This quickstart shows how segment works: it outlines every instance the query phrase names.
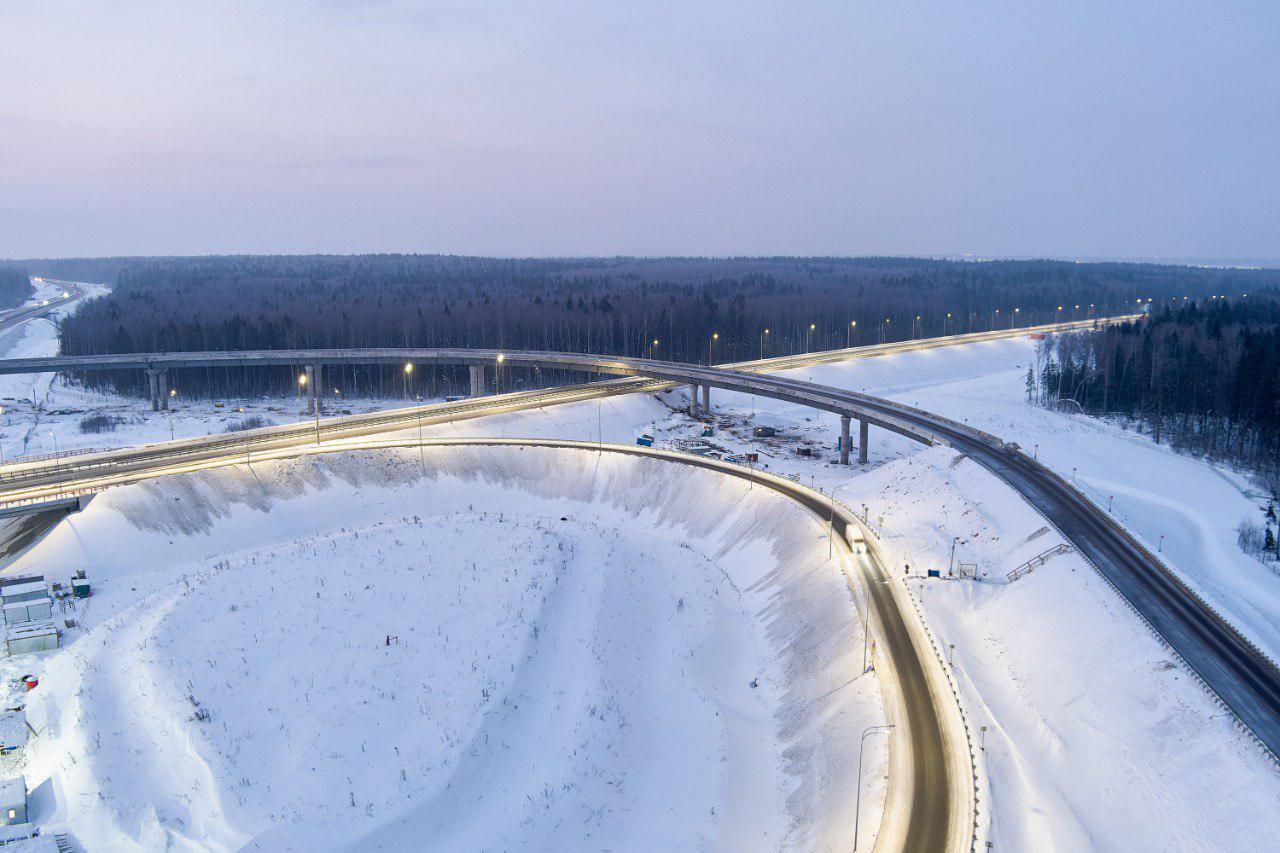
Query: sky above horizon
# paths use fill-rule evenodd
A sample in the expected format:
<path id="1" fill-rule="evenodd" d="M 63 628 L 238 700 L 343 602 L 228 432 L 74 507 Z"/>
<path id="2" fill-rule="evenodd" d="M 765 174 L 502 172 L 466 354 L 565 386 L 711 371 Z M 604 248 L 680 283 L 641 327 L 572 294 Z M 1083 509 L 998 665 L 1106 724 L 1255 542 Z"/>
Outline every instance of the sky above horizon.
<path id="1" fill-rule="evenodd" d="M 1280 259 L 1280 6 L 1271 2 L 839 2 L 455 3 L 337 0 L 208 3 L 78 0 L 52 4 L 0 1 L 0 257 L 391 251 L 502 255 L 835 255 L 880 254 L 1145 258 Z"/>

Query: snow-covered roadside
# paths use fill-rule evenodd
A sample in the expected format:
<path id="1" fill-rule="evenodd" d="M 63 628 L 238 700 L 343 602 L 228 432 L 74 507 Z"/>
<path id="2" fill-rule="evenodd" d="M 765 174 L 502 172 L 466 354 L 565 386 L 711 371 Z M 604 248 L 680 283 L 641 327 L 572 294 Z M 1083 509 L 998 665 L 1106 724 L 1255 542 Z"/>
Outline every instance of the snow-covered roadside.
<path id="1" fill-rule="evenodd" d="M 51 828 L 66 824 L 92 849 L 165 846 L 288 848 L 615 848 L 831 849 L 849 846 L 858 732 L 882 718 L 873 677 L 861 675 L 860 638 L 847 588 L 812 517 L 773 492 L 669 463 L 587 452 L 451 447 L 421 457 L 413 451 L 345 454 L 169 478 L 106 492 L 21 559 L 15 570 L 88 567 L 99 592 L 78 615 L 87 631 L 50 660 L 30 710 L 41 736 L 29 750 L 28 775 L 38 820 Z M 874 824 L 883 792 L 879 754 L 868 754 L 862 821 Z"/>
<path id="2" fill-rule="evenodd" d="M 1026 402 L 1025 373 L 1034 351 L 1033 343 L 1024 339 L 950 349 L 944 366 L 931 363 L 937 353 L 923 353 L 822 367 L 802 374 L 814 381 L 865 390 L 961 420 L 1020 445 L 1076 484 L 1150 547 L 1273 658 L 1280 661 L 1280 576 L 1237 546 L 1235 529 L 1241 520 L 1259 521 L 1259 505 L 1236 474 L 1154 444 L 1148 437 L 1093 418 L 1050 411 Z"/>
<path id="3" fill-rule="evenodd" d="M 852 491 L 887 520 L 881 536 L 891 564 L 947 568 L 953 535 L 962 537 L 961 560 L 974 562 L 987 581 L 910 579 L 908 588 L 922 603 L 935 633 L 950 655 L 975 725 L 986 727 L 983 756 L 992 785 L 992 840 L 997 850 L 1263 850 L 1280 834 L 1280 781 L 1270 763 L 1078 554 L 1061 555 L 1010 585 L 1004 573 L 1062 540 L 1029 506 L 978 465 L 940 446 L 858 476 Z"/>
<path id="4" fill-rule="evenodd" d="M 46 410 L 59 408 L 65 402 L 59 399 L 59 391 L 63 386 L 55 382 L 55 374 L 49 373 L 28 375 L 0 375 L 0 406 L 4 407 L 0 420 L 0 460 L 28 454 L 36 455 L 53 451 L 55 445 L 49 429 L 61 434 L 65 428 L 57 416 L 50 416 Z M 56 355 L 58 351 L 57 321 L 75 310 L 82 301 L 105 294 L 109 289 L 102 284 L 79 283 L 85 296 L 52 311 L 49 316 L 30 319 L 0 334 L 0 358 L 24 358 Z M 28 306 L 60 295 L 65 289 L 61 283 L 42 281 L 33 283 L 33 296 L 23 304 Z M 78 444 L 73 440 L 60 449 L 90 444 Z M 94 395 L 97 403 L 109 403 L 99 395 Z"/>
<path id="5" fill-rule="evenodd" d="M 1011 586 L 999 583 L 1007 572 L 1060 540 L 1024 501 L 972 463 L 873 429 L 870 470 L 843 487 L 839 497 L 855 509 L 865 504 L 872 520 L 883 517 L 891 564 L 914 569 L 947 568 L 956 535 L 956 563 L 974 563 L 987 582 L 925 581 L 924 611 L 945 645 L 956 644 L 956 666 L 975 725 L 988 726 L 986 760 L 993 798 L 992 841 L 1016 849 L 1266 849 L 1277 828 L 1278 794 L 1274 769 L 1099 577 L 1075 555 L 1062 556 Z M 1143 437 L 1091 419 L 1049 412 L 1026 404 L 1023 382 L 1033 346 L 1028 341 L 1008 341 L 792 371 L 798 377 L 890 397 L 966 422 L 1020 443 L 1069 477 L 1073 475 L 1105 505 L 1111 493 L 1117 517 L 1159 549 L 1159 532 L 1166 532 L 1162 555 L 1204 590 L 1217 587 L 1218 607 L 1258 635 L 1277 631 L 1276 584 L 1272 572 L 1235 548 L 1236 522 L 1258 512 L 1231 474 L 1155 446 Z M 825 447 L 829 459 L 836 434 L 836 419 L 741 395 L 719 393 L 719 408 L 748 416 L 753 410 Z M 829 488 L 849 481 L 842 471 L 789 458 L 772 459 L 772 465 Z M 1135 807 L 1153 814 L 1152 821 L 1132 821 Z M 1122 479 L 1128 488 L 1098 491 Z M 1204 507 L 1184 496 L 1205 495 Z"/>

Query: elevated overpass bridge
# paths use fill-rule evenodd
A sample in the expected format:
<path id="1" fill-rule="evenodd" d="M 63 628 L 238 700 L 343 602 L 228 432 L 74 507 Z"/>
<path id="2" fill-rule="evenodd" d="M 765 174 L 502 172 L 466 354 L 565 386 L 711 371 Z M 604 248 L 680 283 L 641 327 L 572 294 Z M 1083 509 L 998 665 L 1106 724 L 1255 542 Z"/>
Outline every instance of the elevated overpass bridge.
<path id="1" fill-rule="evenodd" d="M 233 368 L 275 366 L 299 369 L 314 413 L 320 415 L 323 405 L 323 371 L 326 366 L 384 365 L 395 366 L 469 366 L 471 397 L 484 397 L 489 387 L 487 375 L 503 366 L 580 371 L 627 377 L 641 377 L 671 384 L 689 383 L 691 415 L 710 409 L 710 389 L 716 387 L 744 390 L 740 376 L 729 377 L 703 372 L 700 366 L 649 359 L 554 352 L 412 347 L 131 353 L 82 356 L 59 356 L 0 360 L 0 374 L 47 373 L 80 373 L 137 369 L 147 372 L 152 410 L 167 410 L 169 403 L 168 370 L 184 368 Z M 1113 317 L 1002 329 L 943 337 L 801 354 L 720 365 L 720 369 L 752 374 L 779 371 L 821 364 L 1023 336 L 1027 334 L 1072 331 L 1103 324 L 1130 321 L 1141 315 Z M 838 405 L 811 391 L 788 396 L 790 392 L 774 387 L 775 398 L 839 414 L 842 418 L 842 462 L 848 462 L 850 418 L 860 420 L 859 457 L 865 463 L 869 426 L 876 426 L 925 443 L 934 443 L 937 438 L 913 423 L 867 408 L 854 413 L 846 400 Z M 660 386 L 638 386 L 632 390 L 660 390 Z M 766 393 L 763 387 L 750 389 L 750 393 Z"/>

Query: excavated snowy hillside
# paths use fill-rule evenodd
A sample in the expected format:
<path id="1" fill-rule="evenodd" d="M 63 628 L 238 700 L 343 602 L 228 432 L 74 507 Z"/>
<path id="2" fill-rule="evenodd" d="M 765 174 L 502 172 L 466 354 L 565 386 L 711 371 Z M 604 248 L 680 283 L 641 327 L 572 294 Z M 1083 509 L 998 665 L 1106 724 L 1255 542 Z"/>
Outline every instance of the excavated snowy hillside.
<path id="1" fill-rule="evenodd" d="M 76 614 L 83 627 L 67 648 L 46 659 L 28 714 L 39 733 L 26 757 L 35 818 L 49 830 L 67 828 L 89 849 L 661 849 L 833 849 L 851 846 L 858 733 L 883 718 L 873 676 L 861 674 L 861 636 L 845 578 L 829 559 L 822 526 L 783 497 L 724 476 L 666 462 L 581 451 L 521 448 L 450 448 L 337 454 L 167 478 L 105 492 L 22 558 L 15 570 L 86 566 L 98 591 Z M 883 752 L 873 745 L 867 755 L 861 821 L 874 829 L 883 792 Z"/>

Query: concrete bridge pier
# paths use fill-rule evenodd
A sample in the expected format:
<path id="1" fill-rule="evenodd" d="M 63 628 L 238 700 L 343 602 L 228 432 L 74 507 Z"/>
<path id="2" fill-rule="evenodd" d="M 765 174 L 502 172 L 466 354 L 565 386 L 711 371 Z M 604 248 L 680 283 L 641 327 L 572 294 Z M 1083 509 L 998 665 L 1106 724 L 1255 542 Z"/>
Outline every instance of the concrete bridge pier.
<path id="1" fill-rule="evenodd" d="M 484 365 L 470 365 L 470 381 L 471 397 L 478 397 L 483 396 L 488 393 L 487 389 L 485 371 Z"/>
<path id="2" fill-rule="evenodd" d="M 158 371 L 151 369 L 147 369 L 147 373 L 149 386 L 149 392 L 151 407 L 152 411 L 159 411 L 160 403 L 160 399 L 158 381 Z"/>
<path id="3" fill-rule="evenodd" d="M 710 397 L 711 389 L 709 385 L 702 385 L 702 413 L 710 417 L 712 411 Z"/>
<path id="4" fill-rule="evenodd" d="M 849 465 L 850 434 L 850 424 L 851 420 L 850 416 L 844 415 L 840 415 L 841 436 L 839 454 L 839 461 L 841 465 Z"/>
<path id="5" fill-rule="evenodd" d="M 694 418 L 698 417 L 699 411 L 698 397 L 699 387 L 697 384 L 690 384 L 689 389 L 689 415 Z"/>
<path id="6" fill-rule="evenodd" d="M 160 368 L 147 368 L 149 384 L 150 398 L 152 411 L 165 411 L 169 410 L 168 395 L 167 370 Z"/>
<path id="7" fill-rule="evenodd" d="M 868 441 L 869 425 L 867 421 L 859 419 L 859 453 L 858 460 L 860 464 L 866 464 L 868 461 Z"/>
<path id="8" fill-rule="evenodd" d="M 323 396 L 322 385 L 323 379 L 321 363 L 306 365 L 304 369 L 309 393 L 309 403 L 310 413 L 314 415 L 322 414 L 322 402 Z"/>

